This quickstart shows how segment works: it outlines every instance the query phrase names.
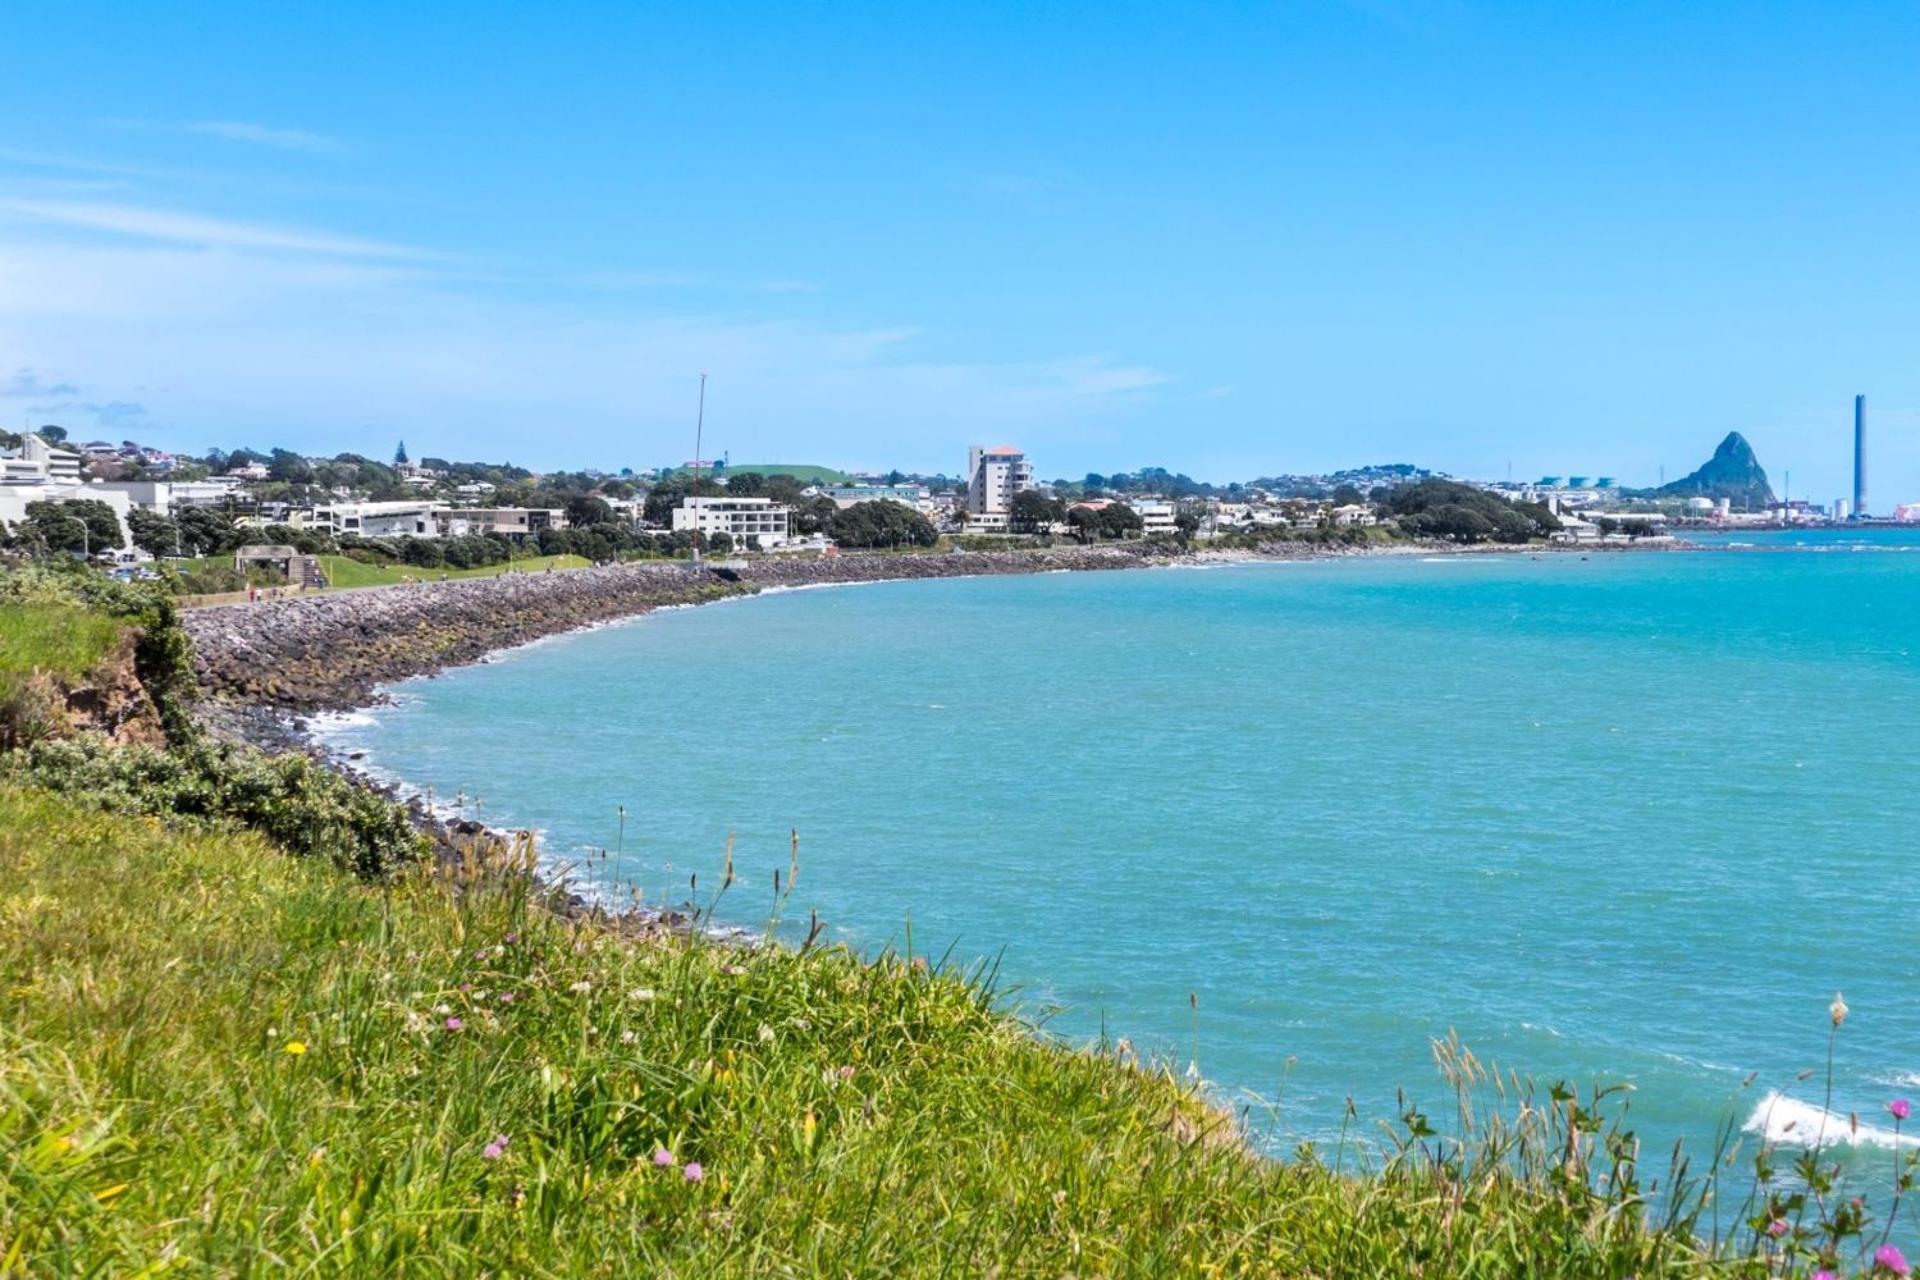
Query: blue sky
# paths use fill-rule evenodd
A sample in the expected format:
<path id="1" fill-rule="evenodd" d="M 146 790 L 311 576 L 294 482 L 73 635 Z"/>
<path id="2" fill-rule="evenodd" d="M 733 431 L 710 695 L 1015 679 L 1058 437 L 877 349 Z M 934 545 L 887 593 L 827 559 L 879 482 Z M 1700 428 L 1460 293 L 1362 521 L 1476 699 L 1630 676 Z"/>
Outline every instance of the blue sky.
<path id="1" fill-rule="evenodd" d="M 46 421 L 185 447 L 235 443 L 506 458 L 536 466 L 643 465 L 687 457 L 698 372 L 710 372 L 709 445 L 734 457 L 959 470 L 968 441 L 1022 443 L 1046 476 L 1160 464 L 1215 479 L 1403 459 L 1474 475 L 1592 473 L 1645 483 L 1692 468 L 1729 429 L 1746 432 L 1778 481 L 1823 500 L 1846 491 L 1851 395 L 1866 392 L 1873 412 L 1877 505 L 1920 496 L 1919 7 L 1897 4 L 1487 4 L 1317 0 L 1277 5 L 676 6 L 95 5 L 14 0 L 0 85 L 0 422 Z"/>

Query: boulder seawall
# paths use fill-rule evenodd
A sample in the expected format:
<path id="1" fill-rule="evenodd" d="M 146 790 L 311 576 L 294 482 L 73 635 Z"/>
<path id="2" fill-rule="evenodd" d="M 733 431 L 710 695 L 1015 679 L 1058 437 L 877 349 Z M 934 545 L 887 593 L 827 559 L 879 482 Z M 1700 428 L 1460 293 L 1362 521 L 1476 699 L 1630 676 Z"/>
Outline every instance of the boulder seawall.
<path id="1" fill-rule="evenodd" d="M 773 587 L 1075 570 L 1124 569 L 1179 559 L 1162 547 L 1137 543 L 1013 552 L 858 554 L 788 559 L 769 557 L 712 565 L 654 561 L 552 573 L 525 573 L 329 593 L 192 609 L 183 614 L 202 694 L 226 702 L 266 705 L 303 713 L 365 705 L 383 683 L 470 663 L 495 650 L 666 606 L 702 603 Z"/>

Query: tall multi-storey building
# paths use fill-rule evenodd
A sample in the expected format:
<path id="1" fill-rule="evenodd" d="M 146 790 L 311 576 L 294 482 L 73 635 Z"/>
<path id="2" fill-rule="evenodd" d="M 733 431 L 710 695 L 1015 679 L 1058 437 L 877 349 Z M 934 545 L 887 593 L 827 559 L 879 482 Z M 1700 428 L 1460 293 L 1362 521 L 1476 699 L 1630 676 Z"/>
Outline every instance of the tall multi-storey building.
<path id="1" fill-rule="evenodd" d="M 758 539 L 758 546 L 769 547 L 789 541 L 791 508 L 761 497 L 689 497 L 671 511 L 671 527 L 674 532 L 727 533 L 737 546 L 747 546 L 750 539 Z"/>
<path id="2" fill-rule="evenodd" d="M 969 526 L 988 529 L 1006 529 L 1014 495 L 1034 488 L 1032 465 L 1021 451 L 1006 445 L 984 450 L 978 445 L 969 448 L 969 481 L 966 506 Z"/>

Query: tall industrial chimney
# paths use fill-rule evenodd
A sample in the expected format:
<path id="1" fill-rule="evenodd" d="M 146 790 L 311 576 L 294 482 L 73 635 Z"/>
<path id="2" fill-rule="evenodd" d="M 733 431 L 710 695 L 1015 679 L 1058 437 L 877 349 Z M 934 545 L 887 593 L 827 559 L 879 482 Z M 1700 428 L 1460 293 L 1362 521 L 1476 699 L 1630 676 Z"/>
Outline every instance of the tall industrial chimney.
<path id="1" fill-rule="evenodd" d="M 1852 517 L 1856 519 L 1866 518 L 1867 510 L 1866 426 L 1865 395 L 1856 395 L 1854 406 L 1855 411 L 1854 440 L 1855 449 Z"/>

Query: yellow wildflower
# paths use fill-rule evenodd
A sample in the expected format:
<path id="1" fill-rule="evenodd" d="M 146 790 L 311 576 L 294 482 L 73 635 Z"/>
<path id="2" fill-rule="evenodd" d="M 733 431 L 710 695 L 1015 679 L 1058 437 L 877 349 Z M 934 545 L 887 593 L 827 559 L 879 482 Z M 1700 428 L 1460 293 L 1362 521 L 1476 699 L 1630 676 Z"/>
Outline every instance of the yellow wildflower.
<path id="1" fill-rule="evenodd" d="M 286 1054 L 297 1057 L 305 1054 L 307 1047 L 303 1041 L 293 1040 L 285 1045 L 283 1050 Z"/>

